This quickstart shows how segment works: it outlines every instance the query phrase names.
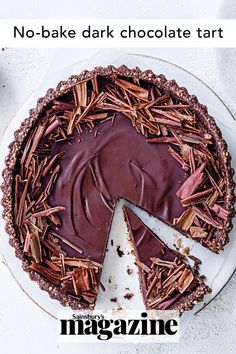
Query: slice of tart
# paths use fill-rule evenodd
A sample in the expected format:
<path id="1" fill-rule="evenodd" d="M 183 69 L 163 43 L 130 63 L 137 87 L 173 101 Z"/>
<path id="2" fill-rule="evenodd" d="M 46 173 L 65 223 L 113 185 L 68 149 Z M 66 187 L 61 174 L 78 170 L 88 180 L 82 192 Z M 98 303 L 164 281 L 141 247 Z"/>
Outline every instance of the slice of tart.
<path id="1" fill-rule="evenodd" d="M 17 256 L 22 260 L 23 267 L 40 286 L 63 304 L 76 308 L 94 306 L 111 223 L 116 203 L 119 198 L 126 199 L 216 253 L 220 252 L 228 241 L 234 212 L 234 185 L 229 153 L 225 142 L 213 118 L 209 116 L 206 107 L 200 104 L 195 96 L 189 95 L 186 89 L 178 87 L 175 81 L 167 81 L 164 76 L 125 67 L 115 68 L 110 66 L 83 72 L 61 83 L 54 89 L 49 89 L 45 96 L 38 100 L 37 107 L 30 111 L 30 115 L 15 134 L 6 163 L 6 168 L 3 173 L 4 183 L 2 187 L 4 212 L 11 244 L 15 247 Z"/>
<path id="2" fill-rule="evenodd" d="M 151 309 L 163 310 L 168 309 L 177 309 L 181 312 L 192 309 L 195 304 L 202 301 L 205 294 L 212 291 L 203 281 L 204 277 L 198 275 L 197 266 L 191 267 L 184 262 L 182 255 L 166 246 L 127 206 L 123 206 L 124 214 L 132 244 L 134 247 L 136 258 L 136 264 L 139 269 L 140 287 L 146 308 Z"/>

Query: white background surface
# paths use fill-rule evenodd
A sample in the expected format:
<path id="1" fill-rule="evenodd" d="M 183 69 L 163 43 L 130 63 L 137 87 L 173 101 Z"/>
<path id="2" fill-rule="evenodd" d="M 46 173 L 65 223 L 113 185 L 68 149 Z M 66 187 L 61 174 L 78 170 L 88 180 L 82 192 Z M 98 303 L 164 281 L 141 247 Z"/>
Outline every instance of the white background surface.
<path id="1" fill-rule="evenodd" d="M 55 321 L 38 309 L 20 289 L 14 281 L 2 262 L 0 268 L 0 350 L 1 354 L 15 353 L 35 354 L 72 353 L 149 353 L 225 353 L 236 352 L 236 276 L 234 276 L 222 292 L 206 309 L 196 316 L 179 344 L 161 345 L 116 345 L 102 344 L 98 346 L 86 345 L 70 345 L 58 348 L 56 341 Z M 179 0 L 175 2 L 171 1 L 142 0 L 98 1 L 87 0 L 86 2 L 68 0 L 60 5 L 61 1 L 30 0 L 12 1 L 4 2 L 0 0 L 1 18 L 19 17 L 37 17 L 60 18 L 64 17 L 123 18 L 139 17 L 166 18 L 216 18 L 221 1 L 217 0 L 199 1 Z M 51 50 L 25 50 L 7 49 L 0 52 L 0 133 L 4 131 L 4 127 L 17 109 L 32 91 L 38 86 L 40 78 L 44 74 L 53 54 Z M 171 49 L 167 50 L 159 49 L 153 50 L 135 50 L 138 52 L 155 55 L 171 61 L 181 65 L 205 81 L 224 101 L 236 117 L 236 105 L 227 94 L 219 78 L 215 57 L 215 51 L 203 49 Z"/>

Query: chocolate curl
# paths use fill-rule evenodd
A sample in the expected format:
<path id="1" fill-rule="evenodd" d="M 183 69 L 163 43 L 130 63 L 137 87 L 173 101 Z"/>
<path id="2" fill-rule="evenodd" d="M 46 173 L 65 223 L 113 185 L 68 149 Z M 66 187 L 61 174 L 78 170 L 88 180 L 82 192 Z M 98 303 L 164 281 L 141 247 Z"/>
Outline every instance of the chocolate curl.
<path id="1" fill-rule="evenodd" d="M 203 182 L 204 180 L 204 175 L 203 170 L 205 169 L 206 163 L 205 161 L 190 177 L 186 180 L 176 193 L 176 195 L 182 199 L 184 199 L 192 195 Z"/>
<path id="2" fill-rule="evenodd" d="M 214 204 L 210 209 L 216 214 L 217 214 L 218 217 L 223 220 L 226 221 L 229 215 L 229 210 L 228 212 L 225 208 L 218 204 Z"/>
<path id="3" fill-rule="evenodd" d="M 140 86 L 134 84 L 128 81 L 122 79 L 118 79 L 114 81 L 116 82 L 115 83 L 134 96 L 145 101 L 149 101 L 148 100 L 149 91 L 145 89 Z"/>
<path id="4" fill-rule="evenodd" d="M 61 277 L 58 273 L 51 269 L 44 266 L 40 264 L 38 264 L 34 262 L 32 262 L 30 266 L 30 268 L 47 279 L 48 280 L 57 285 L 59 284 Z"/>
<path id="5" fill-rule="evenodd" d="M 223 229 L 223 227 L 221 223 L 214 218 L 210 214 L 199 207 L 194 206 L 193 209 L 193 210 L 198 217 L 205 222 L 219 229 Z"/>

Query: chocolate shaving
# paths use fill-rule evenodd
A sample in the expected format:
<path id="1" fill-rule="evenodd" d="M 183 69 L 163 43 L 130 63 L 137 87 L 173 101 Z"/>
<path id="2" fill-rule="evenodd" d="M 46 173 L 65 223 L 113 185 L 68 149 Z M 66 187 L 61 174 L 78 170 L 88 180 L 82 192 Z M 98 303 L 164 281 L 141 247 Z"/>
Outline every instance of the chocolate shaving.
<path id="1" fill-rule="evenodd" d="M 41 244 L 38 236 L 37 233 L 33 234 L 32 232 L 30 235 L 30 239 L 29 244 L 30 242 L 30 248 L 32 253 L 32 257 L 33 257 L 36 263 L 38 263 L 42 262 L 42 253 Z"/>
<path id="2" fill-rule="evenodd" d="M 115 84 L 121 87 L 128 92 L 138 98 L 145 101 L 148 101 L 148 97 L 149 93 L 148 90 L 145 89 L 140 86 L 134 84 L 125 80 L 121 79 L 117 79 L 116 81 L 115 79 Z"/>
<path id="3" fill-rule="evenodd" d="M 206 238 L 207 234 L 207 233 L 204 229 L 204 228 L 196 226 L 191 226 L 190 229 L 190 234 L 192 238 Z"/>
<path id="4" fill-rule="evenodd" d="M 45 258 L 44 257 L 43 262 L 48 266 L 50 266 L 48 267 L 55 271 L 61 273 L 61 268 L 49 260 Z"/>
<path id="5" fill-rule="evenodd" d="M 153 257 L 149 259 L 151 260 L 151 261 L 157 265 L 159 265 L 163 267 L 172 268 L 176 265 L 174 262 L 163 260 L 159 258 Z"/>
<path id="6" fill-rule="evenodd" d="M 136 258 L 135 264 L 143 270 L 148 273 L 150 272 L 150 268 L 143 263 L 137 259 Z"/>
<path id="7" fill-rule="evenodd" d="M 185 270 L 180 278 L 179 277 L 178 283 L 180 287 L 179 290 L 181 294 L 185 292 L 189 287 L 193 281 L 194 280 L 194 276 L 192 272 L 188 269 L 185 269 Z"/>
<path id="8" fill-rule="evenodd" d="M 62 124 L 60 120 L 56 115 L 55 118 L 51 123 L 46 129 L 43 136 L 45 137 L 47 136 L 55 130 Z"/>
<path id="9" fill-rule="evenodd" d="M 216 202 L 219 196 L 222 195 L 222 189 L 224 185 L 224 180 L 220 180 L 219 184 L 217 185 L 217 189 L 213 191 L 213 192 L 209 197 L 206 202 L 209 206 L 210 207 L 212 207 Z M 221 191 L 219 194 L 219 190 Z"/>
<path id="10" fill-rule="evenodd" d="M 164 284 L 164 283 L 162 284 L 163 288 L 166 288 L 167 287 L 176 281 L 183 273 L 183 271 L 180 271 L 175 274 L 170 276 L 169 280 Z"/>
<path id="11" fill-rule="evenodd" d="M 174 221 L 174 224 L 180 226 L 182 230 L 187 231 L 189 230 L 193 223 L 196 215 L 195 211 L 191 208 L 188 208 L 179 218 Z"/>
<path id="12" fill-rule="evenodd" d="M 24 212 L 24 206 L 26 197 L 28 190 L 32 175 L 32 171 L 29 171 L 29 174 L 26 182 L 24 188 L 23 192 L 21 196 L 19 206 L 18 213 L 16 217 L 16 223 L 19 227 L 20 226 L 22 225 L 22 221 Z"/>
<path id="13" fill-rule="evenodd" d="M 45 130 L 45 126 L 39 124 L 37 128 L 36 129 L 35 134 L 33 138 L 31 144 L 31 148 L 30 146 L 28 153 L 27 151 L 27 156 L 25 162 L 24 162 L 24 158 L 22 157 L 21 163 L 26 163 L 25 164 L 25 168 L 27 169 L 28 168 L 31 161 L 33 152 L 35 151 L 43 135 Z"/>
<path id="14" fill-rule="evenodd" d="M 50 171 L 55 163 L 57 161 L 55 160 L 61 159 L 64 155 L 66 153 L 62 152 L 60 153 L 59 153 L 55 155 L 44 169 L 42 175 L 43 176 L 47 176 Z"/>
<path id="15" fill-rule="evenodd" d="M 227 221 L 227 220 L 229 216 L 229 211 L 228 211 L 220 205 L 218 204 L 214 204 L 210 209 L 221 219 L 225 221 Z"/>
<path id="16" fill-rule="evenodd" d="M 161 137 L 157 138 L 150 138 L 146 139 L 146 142 L 153 143 L 176 143 L 176 139 L 173 137 Z"/>
<path id="17" fill-rule="evenodd" d="M 63 242 L 79 253 L 82 254 L 83 252 L 83 250 L 77 246 L 73 244 L 73 243 L 66 239 L 62 236 L 57 233 L 53 232 L 51 232 L 54 236 L 58 238 Z"/>
<path id="18" fill-rule="evenodd" d="M 213 188 L 208 188 L 210 189 L 204 190 L 202 191 L 192 195 L 186 198 L 181 200 L 181 202 L 183 206 L 187 206 L 201 203 L 206 201 L 207 197 L 213 190 Z"/>
<path id="19" fill-rule="evenodd" d="M 193 212 L 202 220 L 207 223 L 219 229 L 223 229 L 223 227 L 221 223 L 214 218 L 210 214 L 199 207 L 194 206 L 193 208 Z"/>
<path id="20" fill-rule="evenodd" d="M 32 217 L 47 217 L 49 216 L 65 210 L 65 207 L 59 206 L 55 207 L 53 207 L 49 209 L 47 209 L 37 212 L 33 214 L 32 213 Z"/>
<path id="21" fill-rule="evenodd" d="M 43 265 L 32 262 L 30 266 L 30 268 L 41 275 L 47 279 L 51 282 L 57 285 L 59 284 L 61 277 L 58 273 L 53 270 L 49 268 L 44 267 Z"/>
<path id="22" fill-rule="evenodd" d="M 62 253 L 61 249 L 54 244 L 52 244 L 48 239 L 45 239 L 41 240 L 41 242 L 46 248 L 52 252 L 52 254 L 59 256 L 60 256 L 61 252 Z"/>
<path id="23" fill-rule="evenodd" d="M 189 169 L 189 166 L 188 165 L 181 156 L 182 155 L 179 155 L 170 145 L 168 149 L 168 150 L 170 153 L 176 160 L 177 161 L 181 164 L 183 169 L 186 171 L 190 170 Z"/>
<path id="24" fill-rule="evenodd" d="M 186 198 L 192 195 L 202 184 L 204 180 L 204 174 L 203 172 L 205 168 L 206 164 L 207 163 L 203 163 L 189 178 L 185 181 L 176 193 L 176 195 L 182 199 Z"/>

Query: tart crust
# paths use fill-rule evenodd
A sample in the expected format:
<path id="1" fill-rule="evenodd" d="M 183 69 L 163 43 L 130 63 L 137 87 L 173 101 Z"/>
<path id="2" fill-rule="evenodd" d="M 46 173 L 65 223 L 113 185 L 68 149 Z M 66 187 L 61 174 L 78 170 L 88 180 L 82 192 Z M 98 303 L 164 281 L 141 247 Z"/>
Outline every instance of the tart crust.
<path id="1" fill-rule="evenodd" d="M 53 100 L 58 98 L 63 95 L 75 85 L 81 81 L 89 78 L 96 74 L 100 77 L 111 77 L 114 75 L 119 75 L 128 78 L 136 78 L 156 85 L 177 99 L 190 105 L 191 110 L 195 112 L 203 126 L 211 133 L 214 141 L 221 170 L 225 183 L 224 207 L 228 212 L 228 217 L 223 230 L 216 230 L 217 234 L 212 241 L 209 241 L 208 248 L 217 253 L 222 250 L 229 241 L 229 233 L 232 228 L 232 218 L 235 214 L 234 205 L 235 200 L 234 189 L 235 185 L 233 179 L 234 172 L 231 166 L 231 156 L 227 149 L 227 145 L 222 136 L 221 132 L 217 126 L 213 117 L 208 114 L 207 107 L 199 103 L 197 97 L 189 94 L 186 88 L 178 86 L 175 80 L 167 80 L 164 75 L 155 75 L 151 70 L 142 71 L 138 68 L 130 69 L 123 65 L 117 69 L 113 66 L 104 67 L 97 67 L 91 71 L 84 70 L 80 75 L 74 75 L 65 81 L 61 81 L 55 89 L 49 89 L 44 97 L 38 100 L 36 108 L 30 110 L 29 117 L 24 120 L 19 128 L 14 135 L 14 140 L 9 146 L 9 153 L 5 161 L 6 166 L 3 172 L 3 183 L 1 187 L 3 193 L 2 204 L 4 209 L 3 216 L 6 222 L 6 230 L 9 235 L 9 242 L 15 249 L 16 256 L 21 260 L 24 271 L 28 272 L 31 280 L 36 281 L 39 285 L 41 289 L 47 291 L 51 298 L 56 299 L 64 306 L 69 306 L 74 309 L 94 308 L 93 304 L 88 305 L 85 301 L 72 298 L 70 295 L 62 293 L 59 287 L 50 283 L 41 276 L 29 268 L 30 263 L 28 259 L 24 256 L 19 239 L 14 227 L 13 214 L 13 199 L 12 195 L 13 187 L 13 180 L 18 154 L 31 128 L 36 124 L 39 117 L 43 110 Z M 189 298 L 181 306 L 185 309 L 189 308 L 189 302 L 194 300 Z M 199 299 L 203 289 L 199 289 Z"/>

